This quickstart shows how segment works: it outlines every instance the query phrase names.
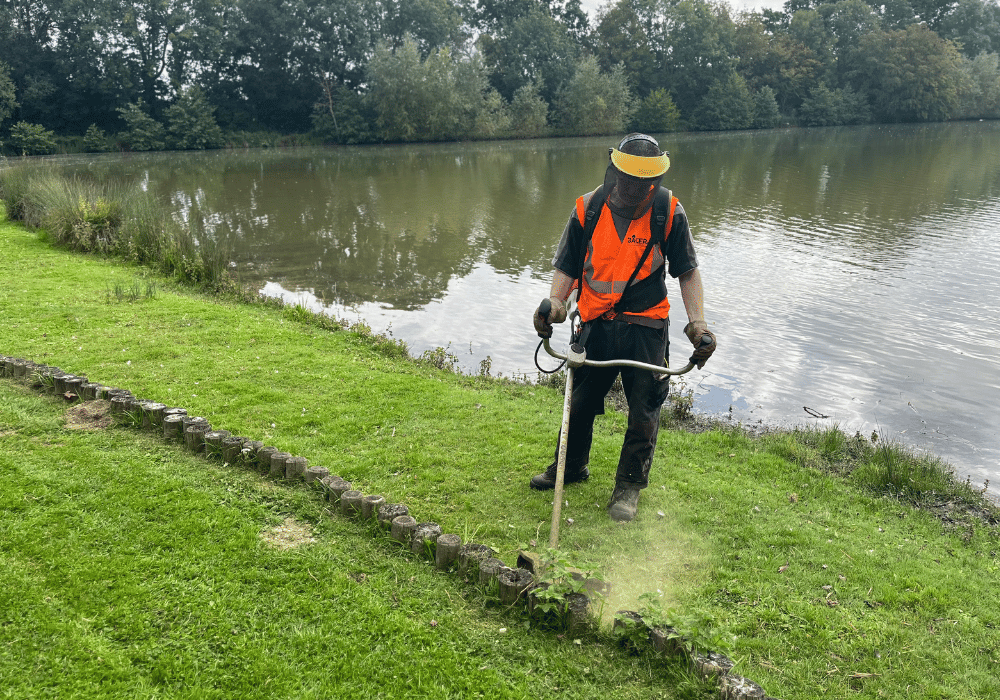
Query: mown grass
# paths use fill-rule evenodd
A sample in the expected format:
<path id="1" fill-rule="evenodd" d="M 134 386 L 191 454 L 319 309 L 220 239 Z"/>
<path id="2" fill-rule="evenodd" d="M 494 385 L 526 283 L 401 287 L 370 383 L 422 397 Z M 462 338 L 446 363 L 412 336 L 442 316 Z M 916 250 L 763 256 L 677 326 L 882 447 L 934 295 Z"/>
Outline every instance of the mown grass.
<path id="1" fill-rule="evenodd" d="M 705 697 L 704 687 L 676 666 L 664 666 L 648 656 L 625 656 L 610 642 L 593 637 L 579 644 L 524 625 L 520 617 L 485 599 L 474 586 L 420 562 L 384 537 L 373 537 L 359 525 L 329 515 L 313 491 L 278 486 L 256 475 L 208 463 L 147 435 L 120 429 L 86 432 L 63 427 L 63 406 L 0 379 L 0 513 L 0 550 L 4 585 L 0 587 L 0 683 L 5 697 L 113 698 L 470 697 L 592 697 L 610 691 L 621 697 Z M 272 545 L 270 533 L 290 519 L 307 533 L 283 548 Z"/>
<path id="2" fill-rule="evenodd" d="M 889 464 L 871 459 L 892 442 L 817 430 L 752 437 L 738 430 L 662 431 L 651 488 L 644 492 L 637 521 L 627 526 L 612 525 L 604 511 L 626 422 L 612 411 L 596 425 L 591 480 L 568 489 L 559 546 L 584 568 L 596 568 L 612 580 L 615 592 L 605 611 L 636 607 L 645 592 L 736 635 L 737 672 L 759 681 L 774 697 L 990 698 L 999 694 L 997 625 L 1000 607 L 996 528 L 957 507 L 944 519 L 917 504 L 977 502 L 971 486 L 901 477 L 947 473 L 898 451 L 890 469 L 899 485 L 887 489 Z M 552 496 L 528 490 L 527 479 L 550 460 L 562 397 L 552 388 L 460 376 L 408 358 L 398 344 L 310 322 L 291 310 L 203 297 L 158 279 L 155 295 L 127 302 L 109 298 L 107 290 L 146 282 L 143 271 L 53 249 L 19 227 L 1 225 L 0 353 L 34 359 L 209 417 L 212 424 L 309 458 L 390 501 L 407 503 L 417 518 L 493 547 L 511 564 L 518 548 L 546 542 Z M 141 481 L 162 472 L 192 480 L 108 499 L 120 512 L 96 517 L 142 528 L 152 522 L 155 543 L 132 543 L 122 534 L 90 535 L 99 523 L 72 510 L 81 493 L 102 487 L 101 465 L 111 451 L 74 444 L 57 463 L 87 485 L 61 492 L 53 475 L 45 497 L 31 502 L 25 480 L 44 467 L 43 456 L 21 469 L 9 456 L 36 437 L 42 446 L 68 440 L 64 432 L 18 427 L 43 408 L 33 402 L 13 419 L 3 417 L 4 501 L 10 509 L 41 508 L 3 555 L 21 558 L 19 583 L 44 570 L 71 571 L 78 556 L 61 556 L 54 545 L 31 556 L 30 530 L 65 516 L 75 525 L 38 538 L 96 537 L 107 556 L 165 557 L 162 571 L 196 571 L 184 580 L 215 581 L 228 593 L 221 603 L 244 614 L 278 604 L 266 630 L 307 628 L 312 644 L 288 633 L 276 645 L 206 648 L 206 639 L 237 627 L 230 615 L 188 637 L 166 637 L 184 660 L 184 684 L 169 686 L 169 697 L 208 696 L 230 683 L 221 655 L 261 660 L 251 675 L 259 685 L 281 659 L 297 670 L 283 677 L 275 696 L 310 696 L 289 678 L 312 679 L 313 654 L 345 627 L 365 627 L 367 637 L 332 650 L 376 662 L 393 638 L 420 637 L 417 610 L 454 610 L 457 601 L 494 622 L 482 640 L 503 626 L 533 640 L 509 661 L 491 644 L 427 644 L 424 654 L 441 661 L 456 680 L 440 694 L 509 687 L 507 696 L 572 697 L 696 697 L 704 691 L 668 662 L 620 653 L 601 633 L 577 646 L 550 633 L 524 629 L 524 616 L 497 611 L 463 585 L 404 558 L 405 574 L 396 552 L 372 541 L 363 528 L 322 516 L 322 506 L 303 488 L 272 487 L 259 476 L 223 471 L 141 437 L 135 458 L 121 460 L 126 473 Z M 57 645 L 60 659 L 88 657 L 90 646 L 136 644 L 145 656 L 138 674 L 152 684 L 161 635 L 115 637 L 106 623 L 84 640 L 62 626 L 65 615 L 36 601 L 66 596 L 73 577 L 61 576 L 37 596 L 11 600 L 5 609 L 42 630 L 22 644 L 18 625 L 4 626 L 8 650 Z M 250 536 L 288 515 L 316 526 L 317 543 L 297 552 L 309 565 L 272 578 L 275 562 L 254 569 L 211 548 L 249 548 Z M 366 607 L 337 588 L 314 590 L 334 572 L 319 565 L 325 556 L 337 570 L 366 571 L 382 583 L 376 596 L 397 601 L 410 627 L 384 623 L 384 608 Z M 172 520 L 191 507 L 196 521 L 228 518 L 226 508 L 255 513 L 251 524 L 206 535 L 193 524 L 175 527 Z M 177 619 L 199 621 L 210 599 L 194 585 L 175 587 Z M 150 598 L 136 582 L 107 604 L 144 625 Z M 557 674 L 547 688 L 502 685 L 528 667 Z M 391 658 L 378 681 L 429 679 L 430 666 L 408 671 Z M 338 689 L 376 687 L 363 663 L 341 673 Z M 64 683 L 95 683 L 96 664 L 70 668 Z M 478 667 L 457 661 L 465 652 L 499 672 L 478 684 Z M 297 585 L 309 602 L 282 603 Z M 219 560 L 210 574 L 191 561 Z M 599 666 L 575 653 L 599 654 Z M 162 500 L 167 512 L 149 511 Z"/>

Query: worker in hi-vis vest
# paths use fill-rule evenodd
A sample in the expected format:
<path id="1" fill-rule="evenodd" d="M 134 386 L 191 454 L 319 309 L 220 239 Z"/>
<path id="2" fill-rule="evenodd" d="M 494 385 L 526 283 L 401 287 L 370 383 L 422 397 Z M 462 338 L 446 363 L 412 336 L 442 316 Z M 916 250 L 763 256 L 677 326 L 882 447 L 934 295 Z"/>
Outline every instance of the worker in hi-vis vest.
<path id="1" fill-rule="evenodd" d="M 644 134 L 629 134 L 612 150 L 602 187 L 577 199 L 553 259 L 554 275 L 550 291 L 547 317 L 536 309 L 533 325 L 541 338 L 551 337 L 553 324 L 566 320 L 566 301 L 573 290 L 579 288 L 577 304 L 582 324 L 577 342 L 585 346 L 588 360 L 631 360 L 663 366 L 668 352 L 668 311 L 666 273 L 677 280 L 688 319 L 684 332 L 695 347 L 693 357 L 700 369 L 715 350 L 716 342 L 704 318 L 702 283 L 686 213 L 671 192 L 659 185 L 671 162 L 654 138 Z M 564 480 L 566 484 L 587 480 L 595 415 L 604 414 L 604 399 L 620 373 L 629 408 L 628 425 L 620 455 L 608 509 L 611 519 L 624 523 L 635 518 L 641 490 L 647 486 L 658 433 L 660 411 L 669 391 L 669 379 L 664 375 L 636 368 L 583 366 L 574 370 Z M 558 450 L 555 459 L 544 472 L 531 478 L 530 487 L 541 490 L 555 488 Z"/>

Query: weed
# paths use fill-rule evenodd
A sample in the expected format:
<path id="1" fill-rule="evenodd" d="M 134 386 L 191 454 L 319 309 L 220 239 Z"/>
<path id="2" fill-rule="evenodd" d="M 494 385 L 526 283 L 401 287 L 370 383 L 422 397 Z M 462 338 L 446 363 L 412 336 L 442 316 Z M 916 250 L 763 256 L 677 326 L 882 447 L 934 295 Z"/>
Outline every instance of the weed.
<path id="1" fill-rule="evenodd" d="M 658 595 L 654 593 L 646 593 L 640 596 L 640 616 L 647 626 L 665 631 L 667 640 L 672 640 L 690 655 L 715 653 L 731 654 L 737 637 L 725 630 L 710 612 L 696 609 L 680 612 L 672 608 L 664 608 Z"/>
<path id="2" fill-rule="evenodd" d="M 539 552 L 541 573 L 538 577 L 538 585 L 532 594 L 535 600 L 534 609 L 553 620 L 557 628 L 566 628 L 570 606 L 574 596 L 584 594 L 586 580 L 594 575 L 592 571 L 582 571 L 572 566 L 565 553 L 553 548 L 542 548 Z"/>
<path id="3" fill-rule="evenodd" d="M 455 373 L 459 363 L 459 358 L 449 350 L 450 344 L 447 348 L 437 347 L 432 350 L 427 350 L 421 355 L 420 360 L 438 369 L 449 371 Z"/>
<path id="4" fill-rule="evenodd" d="M 694 404 L 694 391 L 686 385 L 683 379 L 674 380 L 674 385 L 668 396 L 668 401 L 671 413 L 673 418 L 679 421 L 684 421 L 689 420 L 692 416 Z"/>
<path id="5" fill-rule="evenodd" d="M 145 287 L 138 281 L 134 281 L 131 285 L 115 284 L 113 288 L 109 287 L 106 291 L 106 299 L 107 303 L 134 303 L 139 301 L 155 299 L 156 295 L 156 286 L 154 282 L 147 281 Z"/>

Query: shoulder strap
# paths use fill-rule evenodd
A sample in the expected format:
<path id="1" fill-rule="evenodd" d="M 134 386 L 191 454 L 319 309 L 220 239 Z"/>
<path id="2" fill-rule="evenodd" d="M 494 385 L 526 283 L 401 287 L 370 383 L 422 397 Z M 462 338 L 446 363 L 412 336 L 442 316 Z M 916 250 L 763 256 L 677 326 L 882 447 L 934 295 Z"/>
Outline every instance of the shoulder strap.
<path id="1" fill-rule="evenodd" d="M 604 204 L 607 196 L 602 185 L 595 190 L 588 203 L 585 214 L 584 219 L 581 223 L 583 227 L 583 239 L 582 243 L 583 257 L 580 270 L 577 281 L 577 288 L 582 295 L 583 285 L 583 276 L 586 263 L 586 255 L 595 230 Z"/>
<path id="2" fill-rule="evenodd" d="M 661 187 L 653 198 L 650 227 L 651 231 L 650 238 L 638 263 L 627 282 L 621 295 L 614 308 L 619 313 L 624 306 L 624 302 L 628 291 L 651 252 L 653 244 L 661 244 L 665 241 L 667 212 L 669 212 L 672 199 L 672 194 L 669 189 Z"/>

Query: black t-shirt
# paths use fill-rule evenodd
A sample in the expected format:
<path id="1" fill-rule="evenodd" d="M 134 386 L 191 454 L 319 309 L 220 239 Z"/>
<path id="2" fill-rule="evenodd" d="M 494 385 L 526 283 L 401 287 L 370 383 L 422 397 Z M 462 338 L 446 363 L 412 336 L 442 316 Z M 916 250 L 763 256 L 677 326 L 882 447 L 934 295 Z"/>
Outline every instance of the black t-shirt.
<path id="1" fill-rule="evenodd" d="M 661 251 L 667 263 L 667 270 L 673 279 L 699 266 L 698 265 L 688 220 L 681 204 L 678 201 L 665 243 L 661 245 Z M 575 279 L 580 275 L 586 253 L 583 226 L 577 217 L 577 212 L 574 206 L 552 261 L 554 267 Z M 629 219 L 611 213 L 620 239 L 623 240 L 630 223 Z M 584 195 L 586 206 L 594 192 Z"/>

